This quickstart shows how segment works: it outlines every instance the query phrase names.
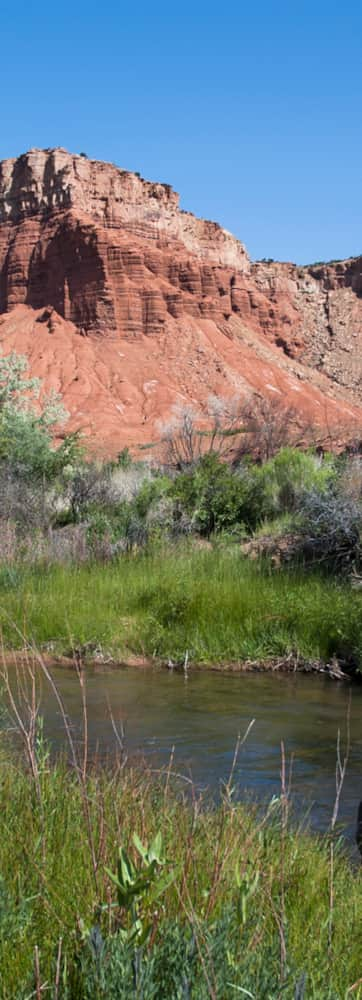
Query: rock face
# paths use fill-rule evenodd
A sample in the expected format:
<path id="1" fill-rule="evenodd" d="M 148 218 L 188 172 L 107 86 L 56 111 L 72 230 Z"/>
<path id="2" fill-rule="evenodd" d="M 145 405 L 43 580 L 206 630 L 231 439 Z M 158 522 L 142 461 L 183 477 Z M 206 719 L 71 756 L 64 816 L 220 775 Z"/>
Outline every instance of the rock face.
<path id="1" fill-rule="evenodd" d="M 106 451 L 155 439 L 159 432 L 158 421 L 168 417 L 174 402 L 203 405 L 209 394 L 279 396 L 281 403 L 292 404 L 305 417 L 327 429 L 362 425 L 360 386 L 362 375 L 362 258 L 307 267 L 264 262 L 251 263 L 243 245 L 225 230 L 179 209 L 178 196 L 169 185 L 144 181 L 136 174 L 57 149 L 31 151 L 17 159 L 0 162 L 0 342 L 3 350 L 15 349 L 27 354 L 33 371 L 62 393 L 72 416 L 72 426 L 82 426 Z"/>

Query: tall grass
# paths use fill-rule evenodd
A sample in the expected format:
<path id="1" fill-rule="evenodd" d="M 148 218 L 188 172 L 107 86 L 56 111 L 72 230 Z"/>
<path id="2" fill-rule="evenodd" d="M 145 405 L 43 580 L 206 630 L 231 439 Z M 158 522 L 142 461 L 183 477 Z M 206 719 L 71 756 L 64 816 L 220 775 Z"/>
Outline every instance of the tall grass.
<path id="1" fill-rule="evenodd" d="M 196 798 L 192 806 L 175 793 L 166 774 L 156 779 L 146 771 L 115 767 L 112 771 L 96 767 L 88 771 L 84 784 L 63 760 L 51 765 L 43 750 L 39 758 L 41 795 L 39 800 L 30 773 L 3 752 L 0 759 L 0 995 L 3 1000 L 25 1000 L 43 986 L 45 995 L 68 998 L 123 997 L 217 997 L 224 1000 L 246 989 L 253 998 L 294 997 L 297 982 L 307 981 L 307 998 L 343 998 L 362 973 L 362 944 L 359 932 L 362 916 L 362 883 L 337 844 L 334 866 L 333 939 L 329 942 L 330 890 L 329 849 L 327 839 L 313 837 L 284 825 L 280 800 L 262 817 L 251 806 L 235 805 L 229 795 L 217 810 L 204 808 Z M 148 906 L 153 932 L 138 956 L 143 970 L 143 991 L 132 990 L 132 952 L 120 938 L 121 915 L 109 871 L 115 871 L 119 844 L 133 855 L 132 836 L 135 831 L 146 844 L 161 830 L 168 867 L 174 871 L 173 881 L 160 901 Z M 175 987 L 164 986 L 172 964 Z M 191 993 L 182 992 L 183 978 L 193 984 Z M 60 983 L 55 993 L 58 951 Z M 96 940 L 103 942 L 97 955 Z M 85 803 L 91 825 L 86 822 Z"/>
<path id="2" fill-rule="evenodd" d="M 358 931 L 362 916 L 362 884 L 360 874 L 353 867 L 337 834 L 338 793 L 328 836 L 311 835 L 291 818 L 287 768 L 282 747 L 280 795 L 263 808 L 239 802 L 234 783 L 237 748 L 232 769 L 217 808 L 173 771 L 173 760 L 162 772 L 128 764 L 123 751 L 108 765 L 89 760 L 87 738 L 87 704 L 84 672 L 78 671 L 84 706 L 82 741 L 76 745 L 65 709 L 49 672 L 38 654 L 37 663 L 55 692 L 68 736 L 69 757 L 52 758 L 51 749 L 44 740 L 37 695 L 37 673 L 32 662 L 1 671 L 6 703 L 23 748 L 3 731 L 0 754 L 0 1000 L 40 1000 L 44 995 L 56 1000 L 169 1000 L 203 999 L 228 1000 L 238 994 L 253 998 L 331 1000 L 362 996 L 362 942 Z M 116 876 L 120 847 L 122 863 Z M 338 762 L 344 767 L 338 743 Z"/>
<path id="3" fill-rule="evenodd" d="M 4 643 L 12 648 L 20 643 L 12 624 L 37 644 L 63 653 L 74 647 L 97 646 L 117 656 L 135 653 L 175 658 L 183 657 L 187 649 L 191 660 L 204 662 L 266 658 L 296 652 L 308 658 L 352 657 L 362 661 L 362 596 L 347 586 L 320 577 L 286 572 L 275 572 L 242 558 L 237 550 L 218 548 L 205 551 L 183 546 L 121 557 L 117 562 L 107 565 L 23 567 L 0 573 L 0 622 Z"/>

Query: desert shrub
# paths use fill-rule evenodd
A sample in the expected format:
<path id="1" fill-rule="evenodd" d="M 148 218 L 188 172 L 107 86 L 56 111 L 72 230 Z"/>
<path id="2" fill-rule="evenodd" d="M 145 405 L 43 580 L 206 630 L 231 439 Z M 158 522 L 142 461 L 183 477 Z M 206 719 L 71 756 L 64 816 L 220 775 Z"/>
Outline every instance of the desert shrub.
<path id="1" fill-rule="evenodd" d="M 338 464 L 338 473 L 342 491 L 344 496 L 349 498 L 357 502 L 362 499 L 362 459 L 360 455 L 347 455 L 339 457 Z"/>
<path id="2" fill-rule="evenodd" d="M 6 532 L 6 525 L 10 521 L 14 524 L 15 531 L 38 530 L 46 531 L 50 526 L 54 513 L 53 497 L 49 491 L 48 482 L 20 475 L 17 469 L 9 462 L 0 462 L 0 509 L 5 518 L 5 523 L 2 524 L 1 531 Z"/>
<path id="3" fill-rule="evenodd" d="M 284 447 L 276 455 L 261 466 L 256 468 L 254 474 L 260 481 L 263 506 L 267 517 L 273 517 L 293 511 L 297 508 L 299 499 L 305 491 L 325 492 L 337 478 L 336 466 L 332 456 L 327 455 L 323 460 L 311 451 L 306 452 L 290 447 Z"/>
<path id="4" fill-rule="evenodd" d="M 68 506 L 72 522 L 76 523 L 86 518 L 89 513 L 96 508 L 102 508 L 106 510 L 114 506 L 118 498 L 117 492 L 113 482 L 111 470 L 106 466 L 102 467 L 92 463 L 84 463 L 76 468 L 65 485 Z"/>
<path id="5" fill-rule="evenodd" d="M 261 398 L 255 393 L 249 400 L 240 397 L 224 398 L 212 395 L 208 398 L 204 412 L 199 412 L 190 407 L 175 407 L 169 423 L 161 429 L 160 455 L 169 467 L 181 471 L 197 464 L 202 456 L 213 454 L 230 459 L 236 464 L 247 455 L 251 455 L 259 461 L 264 462 L 290 443 L 297 447 L 315 439 L 314 429 L 303 421 L 294 407 L 283 405 L 281 394 L 272 399 Z"/>
<path id="6" fill-rule="evenodd" d="M 6 519 L 1 528 L 1 534 L 9 538 L 9 523 L 13 525 L 16 534 L 36 531 L 45 532 L 49 529 L 56 512 L 57 481 L 63 472 L 79 459 L 81 454 L 79 435 L 75 434 L 64 435 L 62 443 L 58 447 L 54 447 L 53 436 L 67 418 L 59 397 L 54 393 L 39 402 L 40 381 L 26 377 L 27 359 L 14 353 L 0 358 L 0 508 Z"/>
<path id="7" fill-rule="evenodd" d="M 158 501 L 167 496 L 170 489 L 171 481 L 168 477 L 159 475 L 154 477 L 150 480 L 143 483 L 134 499 L 133 505 L 136 513 L 142 519 L 146 518 L 152 507 L 156 505 Z"/>
<path id="8" fill-rule="evenodd" d="M 314 489 L 304 494 L 300 501 L 298 524 L 301 542 L 301 552 L 305 560 L 320 564 L 329 571 L 345 573 L 350 571 L 353 566 L 359 568 L 361 561 L 361 542 L 360 537 L 362 522 L 361 506 L 349 497 L 344 496 L 340 489 L 322 493 Z"/>
<path id="9" fill-rule="evenodd" d="M 146 520 L 149 536 L 154 542 L 159 538 L 167 537 L 168 538 L 189 533 L 189 521 L 183 518 L 181 522 L 175 520 L 174 504 L 171 497 L 166 494 L 157 498 L 148 511 Z"/>
<path id="10" fill-rule="evenodd" d="M 128 447 L 126 445 L 119 453 L 117 457 L 117 466 L 122 469 L 129 469 L 132 465 L 132 457 Z"/>
<path id="11" fill-rule="evenodd" d="M 323 493 L 336 476 L 333 460 L 329 457 L 322 462 L 312 453 L 304 453 L 292 448 L 284 448 L 275 457 L 260 465 L 247 458 L 237 466 L 232 467 L 214 453 L 203 455 L 194 466 L 176 476 L 168 492 L 175 501 L 175 521 L 185 513 L 190 517 L 193 530 L 207 537 L 214 533 L 233 530 L 243 534 L 243 529 L 253 530 L 264 521 L 295 510 L 301 495 L 307 489 L 315 488 Z"/>
<path id="12" fill-rule="evenodd" d="M 153 477 L 152 472 L 149 466 L 140 462 L 133 462 L 125 467 L 113 462 L 107 464 L 111 474 L 112 483 L 116 493 L 119 502 L 124 501 L 130 501 L 135 498 L 145 483 L 150 481 Z"/>
<path id="13" fill-rule="evenodd" d="M 11 463 L 13 471 L 19 477 L 30 476 L 34 478 L 51 477 L 53 462 L 53 455 L 49 435 L 45 428 L 40 425 L 36 417 L 25 411 L 21 413 L 10 409 L 0 415 L 0 454 L 2 462 Z"/>
<path id="14" fill-rule="evenodd" d="M 87 537 L 91 545 L 93 555 L 95 555 L 100 542 L 103 541 L 103 558 L 106 557 L 107 543 L 109 557 L 113 557 L 123 551 L 137 547 L 146 545 L 149 538 L 149 528 L 147 518 L 139 513 L 134 501 L 125 501 L 105 510 L 100 507 L 94 509 L 88 519 Z"/>
<path id="15" fill-rule="evenodd" d="M 220 457 L 231 456 L 235 447 L 235 443 L 244 433 L 244 403 L 237 397 L 226 399 L 211 394 L 207 401 L 205 413 L 198 412 L 191 407 L 175 407 L 169 423 L 161 428 L 160 457 L 167 467 L 180 471 L 192 468 L 206 455 L 216 455 Z"/>
<path id="16" fill-rule="evenodd" d="M 149 511 L 157 495 L 173 499 L 174 508 L 173 513 L 174 530 L 186 520 L 188 528 L 208 538 L 212 533 L 229 532 L 240 534 L 253 530 L 266 520 L 294 511 L 302 492 L 313 487 L 323 492 L 336 475 L 333 461 L 329 458 L 322 463 L 313 453 L 303 453 L 291 448 L 284 448 L 273 458 L 261 465 L 257 464 L 248 458 L 236 466 L 231 466 L 215 453 L 211 452 L 200 457 L 193 465 L 177 474 L 173 480 L 160 479 L 156 490 L 154 483 L 142 490 L 137 499 L 137 507 L 141 516 L 145 516 L 147 506 Z"/>

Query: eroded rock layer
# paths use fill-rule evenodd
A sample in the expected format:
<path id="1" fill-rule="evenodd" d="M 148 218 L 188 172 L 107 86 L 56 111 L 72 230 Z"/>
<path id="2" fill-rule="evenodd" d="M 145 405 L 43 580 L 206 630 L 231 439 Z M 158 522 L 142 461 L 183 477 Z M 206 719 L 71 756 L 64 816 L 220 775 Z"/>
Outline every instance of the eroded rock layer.
<path id="1" fill-rule="evenodd" d="M 269 262 L 251 263 L 243 245 L 221 227 L 179 210 L 178 195 L 167 185 L 143 181 L 138 175 L 58 149 L 31 151 L 18 159 L 0 162 L 0 344 L 6 352 L 12 348 L 27 354 L 33 371 L 62 393 L 74 426 L 80 426 L 107 451 L 156 439 L 175 402 L 203 406 L 209 394 L 249 396 L 253 392 L 279 399 L 325 431 L 343 435 L 362 422 L 360 388 L 362 373 L 362 258 L 307 267 Z"/>

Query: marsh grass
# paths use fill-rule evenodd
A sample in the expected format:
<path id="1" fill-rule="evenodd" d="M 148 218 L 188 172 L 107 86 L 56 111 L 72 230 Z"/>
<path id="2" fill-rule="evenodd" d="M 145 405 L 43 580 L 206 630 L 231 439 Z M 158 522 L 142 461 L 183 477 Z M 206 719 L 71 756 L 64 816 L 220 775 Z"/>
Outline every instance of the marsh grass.
<path id="1" fill-rule="evenodd" d="M 0 574 L 0 622 L 5 646 L 19 646 L 13 625 L 38 646 L 59 652 L 85 647 L 97 647 L 115 656 L 127 655 L 131 652 L 160 657 L 182 658 L 188 649 L 191 662 L 210 662 L 264 658 L 298 653 L 306 658 L 327 660 L 334 656 L 359 662 L 362 656 L 362 596 L 345 585 L 314 575 L 271 570 L 266 564 L 254 564 L 241 557 L 237 548 L 196 549 L 192 546 L 157 547 L 144 553 L 122 557 L 116 562 L 106 565 L 16 567 L 13 584 L 8 574 Z"/>
<path id="2" fill-rule="evenodd" d="M 49 996 L 56 1000 L 124 1000 L 132 996 L 148 1000 L 187 998 L 228 1000 L 238 994 L 272 1000 L 280 997 L 321 1000 L 361 996 L 362 943 L 358 932 L 362 916 L 362 883 L 360 873 L 352 866 L 336 827 L 338 800 L 326 836 L 308 834 L 303 821 L 298 827 L 290 812 L 290 773 L 282 746 L 280 795 L 263 807 L 239 801 L 234 782 L 235 768 L 242 739 L 238 742 L 229 779 L 222 788 L 218 807 L 174 772 L 172 755 L 168 767 L 156 773 L 145 765 L 127 763 L 122 744 L 119 753 L 108 766 L 88 757 L 86 675 L 78 673 L 84 708 L 82 740 L 75 744 L 66 709 L 59 695 L 59 707 L 66 729 L 69 754 L 54 759 L 44 738 L 39 710 L 38 673 L 55 688 L 39 653 L 34 660 L 2 671 L 5 700 L 18 737 L 15 746 L 4 729 L 0 752 L 0 1000 L 22 1000 Z M 113 881 L 120 846 L 141 872 L 136 836 L 147 846 L 158 836 L 162 840 L 163 867 L 167 876 L 164 890 L 155 898 L 147 885 L 139 892 L 138 915 L 151 929 L 142 946 L 136 942 L 132 925 L 126 933 L 126 913 Z M 331 844 L 333 848 L 333 871 L 331 875 Z"/>
<path id="3" fill-rule="evenodd" d="M 238 987 L 249 990 L 254 997 L 276 997 L 284 983 L 283 996 L 294 997 L 294 986 L 303 973 L 308 979 L 308 998 L 345 997 L 347 989 L 358 979 L 361 970 L 362 946 L 358 930 L 362 916 L 362 885 L 337 842 L 334 858 L 333 948 L 329 948 L 329 849 L 327 839 L 296 832 L 284 823 L 280 800 L 262 817 L 254 809 L 226 800 L 215 810 L 195 799 L 193 806 L 165 784 L 165 775 L 157 779 L 145 770 L 90 768 L 83 786 L 63 759 L 41 769 L 41 804 L 35 792 L 31 775 L 3 751 L 0 760 L 0 937 L 1 997 L 7 1000 L 33 995 L 35 947 L 38 951 L 40 984 L 49 983 L 49 995 L 54 996 L 57 955 L 61 938 L 62 997 L 81 997 L 92 996 L 182 996 L 182 992 L 163 993 L 151 961 L 160 963 L 163 976 L 171 958 L 179 967 L 179 985 L 183 983 L 177 949 L 198 948 L 202 958 L 192 973 L 196 996 L 232 997 Z M 154 978 L 156 992 L 121 992 L 120 965 L 131 967 L 131 960 L 117 934 L 120 925 L 115 893 L 106 869 L 115 869 L 119 844 L 132 853 L 132 836 L 135 830 L 146 844 L 161 830 L 168 864 L 176 870 L 176 879 L 152 911 L 153 931 L 141 959 Z M 118 992 L 95 992 L 96 964 L 88 943 L 94 926 L 99 928 L 107 958 L 103 976 L 111 975 L 111 953 L 118 971 Z M 97 871 L 96 881 L 84 809 L 84 795 L 87 799 Z M 83 969 L 78 993 L 74 992 L 75 970 Z M 280 963 L 281 927 L 285 950 Z M 161 955 L 167 940 L 168 958 Z"/>

